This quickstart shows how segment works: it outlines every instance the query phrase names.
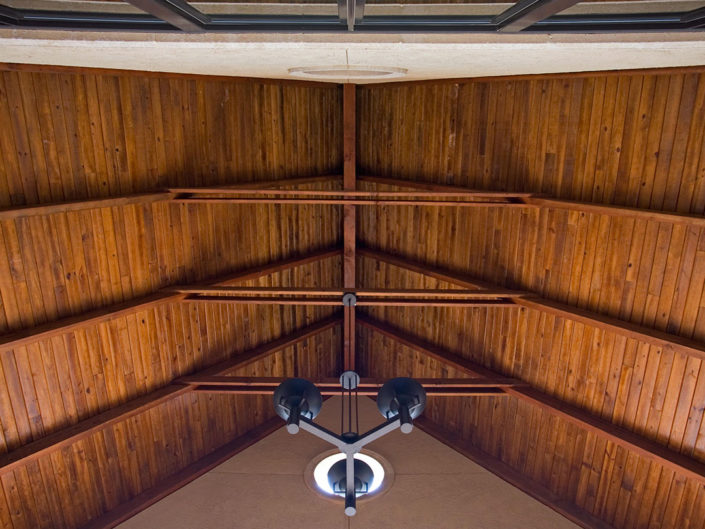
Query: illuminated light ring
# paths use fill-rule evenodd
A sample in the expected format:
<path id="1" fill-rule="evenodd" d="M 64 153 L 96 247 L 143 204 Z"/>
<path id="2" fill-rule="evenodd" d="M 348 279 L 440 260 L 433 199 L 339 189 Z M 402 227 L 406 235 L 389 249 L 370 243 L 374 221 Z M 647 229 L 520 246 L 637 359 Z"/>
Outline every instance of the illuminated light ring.
<path id="1" fill-rule="evenodd" d="M 336 494 L 331 487 L 328 478 L 328 473 L 333 465 L 337 462 L 345 458 L 345 454 L 341 453 L 336 453 L 321 460 L 314 469 L 313 475 L 315 483 L 320 490 L 329 495 L 344 496 L 343 492 Z M 361 496 L 375 492 L 383 484 L 385 473 L 383 466 L 374 458 L 365 454 L 357 453 L 353 457 L 369 465 L 373 473 L 373 481 L 367 493 L 359 494 L 357 496 Z"/>

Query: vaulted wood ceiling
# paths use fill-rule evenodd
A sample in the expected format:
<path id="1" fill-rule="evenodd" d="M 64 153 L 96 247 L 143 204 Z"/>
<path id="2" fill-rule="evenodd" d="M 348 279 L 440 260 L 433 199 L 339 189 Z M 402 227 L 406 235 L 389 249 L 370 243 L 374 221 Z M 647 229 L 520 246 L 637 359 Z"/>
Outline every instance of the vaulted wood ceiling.
<path id="1" fill-rule="evenodd" d="M 477 375 L 514 377 L 523 383 L 496 396 L 431 398 L 420 426 L 588 528 L 704 528 L 705 524 L 705 291 L 705 73 L 688 70 L 357 86 L 357 190 L 400 191 L 391 178 L 441 193 L 439 184 L 527 194 L 509 205 L 489 207 L 357 205 L 357 288 L 502 290 L 510 300 L 495 307 L 357 307 L 356 363 L 363 376 L 457 378 Z M 232 185 L 301 190 L 340 190 L 343 183 L 343 89 L 336 85 L 102 71 L 67 71 L 5 65 L 0 73 L 0 313 L 0 484 L 0 523 L 4 528 L 108 527 L 276 427 L 269 396 L 202 393 L 177 380 L 192 373 L 325 379 L 343 368 L 342 307 L 197 302 L 169 288 L 183 284 L 342 288 L 343 206 L 332 204 L 237 204 L 168 200 L 164 189 Z"/>

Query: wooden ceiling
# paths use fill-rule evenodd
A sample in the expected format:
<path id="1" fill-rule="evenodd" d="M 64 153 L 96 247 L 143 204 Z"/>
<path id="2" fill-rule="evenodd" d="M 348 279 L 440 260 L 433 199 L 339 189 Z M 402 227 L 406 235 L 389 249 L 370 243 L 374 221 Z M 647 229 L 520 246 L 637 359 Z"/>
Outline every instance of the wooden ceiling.
<path id="1" fill-rule="evenodd" d="M 322 84 L 4 65 L 0 74 L 0 419 L 0 526 L 9 529 L 111 527 L 278 427 L 268 396 L 205 392 L 180 377 L 218 375 L 325 379 L 352 365 L 366 377 L 414 376 L 421 378 L 513 377 L 516 383 L 491 396 L 431 397 L 419 426 L 587 528 L 705 528 L 705 246 L 705 75 L 698 70 L 545 76 L 348 87 Z M 495 303 L 356 307 L 356 332 L 344 329 L 342 305 L 218 302 L 174 288 L 181 285 L 328 289 L 467 289 L 490 292 Z M 410 188 L 430 201 L 472 189 L 498 192 L 500 204 L 477 207 L 381 204 L 379 192 L 399 193 Z M 167 191 L 230 185 L 258 189 L 260 202 Z M 367 192 L 358 205 L 320 202 L 324 194 L 287 204 L 286 190 L 336 192 Z"/>

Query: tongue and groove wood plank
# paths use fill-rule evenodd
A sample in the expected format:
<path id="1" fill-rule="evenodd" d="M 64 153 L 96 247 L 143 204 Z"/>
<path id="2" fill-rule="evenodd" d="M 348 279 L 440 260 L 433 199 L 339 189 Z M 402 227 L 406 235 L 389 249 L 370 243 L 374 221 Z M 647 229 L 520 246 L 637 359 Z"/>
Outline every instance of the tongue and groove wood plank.
<path id="1" fill-rule="evenodd" d="M 675 76 L 643 74 L 550 79 L 453 81 L 437 84 L 360 87 L 361 135 L 375 133 L 378 141 L 360 144 L 361 173 L 440 186 L 446 184 L 503 191 L 544 192 L 559 199 L 703 215 L 703 181 L 689 177 L 702 169 L 702 131 L 692 123 L 705 107 L 704 76 L 679 73 Z M 702 308 L 704 273 L 701 228 L 616 216 L 592 204 L 583 212 L 566 210 L 493 212 L 483 211 L 438 212 L 421 220 L 425 213 L 385 211 L 383 225 L 378 213 L 362 209 L 359 240 L 371 247 L 478 278 L 495 286 L 537 292 L 545 299 L 683 337 L 701 346 L 705 340 L 705 313 Z M 702 459 L 704 377 L 700 357 L 685 357 L 665 344 L 651 345 L 597 329 L 558 313 L 546 315 L 497 309 L 404 309 L 404 313 L 375 308 L 366 312 L 464 352 L 477 361 L 523 380 L 698 460 Z M 581 430 L 510 403 L 497 412 L 486 402 L 480 403 L 483 414 L 446 402 L 438 404 L 440 424 L 453 424 L 460 430 L 459 417 L 477 418 L 470 437 L 488 435 L 522 469 L 546 482 L 551 490 L 568 490 L 572 498 L 619 527 L 685 525 L 701 488 Z M 365 258 L 359 265 L 364 285 L 398 288 L 454 288 L 451 284 Z M 494 180 L 485 162 L 490 148 L 503 153 L 503 163 L 518 169 Z M 437 109 L 418 126 L 403 126 L 401 108 L 428 108 Z M 374 356 L 362 362 L 367 371 L 375 374 L 400 356 Z M 411 241 L 390 235 L 389 225 L 403 225 L 419 235 Z M 506 114 L 502 101 L 515 95 L 526 98 L 526 105 Z M 359 342 L 379 350 L 391 346 L 360 331 Z M 511 425 L 511 435 L 497 436 L 496 423 Z M 498 144 L 494 130 L 511 131 Z M 447 171 L 444 156 L 455 160 L 454 171 Z M 519 136 L 522 130 L 532 131 L 526 141 Z M 527 465 L 531 452 L 542 456 Z M 385 157 L 386 150 L 405 154 Z M 423 374 L 444 372 L 439 366 Z M 365 190 L 373 185 L 360 178 Z"/>
<path id="2" fill-rule="evenodd" d="M 49 203 L 74 200 L 101 200 L 171 185 L 257 184 L 308 174 L 333 174 L 340 152 L 326 137 L 342 128 L 336 109 L 342 99 L 336 87 L 304 88 L 235 80 L 182 79 L 96 75 L 14 73 L 4 72 L 0 99 L 4 105 L 2 145 L 2 207 L 37 205 L 43 215 L 0 221 L 0 265 L 6 272 L 0 280 L 3 335 L 129 301 L 171 284 L 206 280 L 230 272 L 307 254 L 338 242 L 340 231 L 336 210 L 257 206 L 245 208 L 240 217 L 233 217 L 228 206 L 143 205 L 111 201 L 96 209 L 69 211 L 44 206 Z M 329 309 L 240 310 L 234 307 L 189 308 L 166 302 L 46 336 L 36 336 L 1 353 L 0 409 L 3 427 L 2 451 L 15 450 L 22 444 L 152 391 L 175 377 L 219 361 L 229 351 L 240 351 L 330 314 Z M 238 428 L 248 430 L 249 410 L 255 409 L 263 420 L 271 413 L 267 403 L 245 403 L 201 397 L 169 403 L 3 475 L 2 522 L 17 527 L 77 527 L 214 449 Z M 336 283 L 341 258 L 331 257 L 329 264 L 311 261 L 298 271 L 274 270 L 273 279 L 246 278 L 250 286 L 298 285 L 325 286 Z M 286 355 L 291 359 L 266 368 L 274 376 L 294 373 L 332 376 L 337 366 L 310 356 L 336 350 L 336 333 L 320 343 Z M 306 188 L 331 185 L 331 180 L 312 179 L 291 182 Z M 223 432 L 222 440 L 186 434 L 190 432 Z M 233 134 L 222 135 L 223 122 Z"/>
<path id="3" fill-rule="evenodd" d="M 558 202 L 533 209 L 467 210 L 425 207 L 358 207 L 358 237 L 365 244 L 516 290 L 533 291 L 549 300 L 702 342 L 704 335 L 705 238 L 700 227 L 617 215 L 602 206 L 640 207 L 701 216 L 705 211 L 703 132 L 696 125 L 705 110 L 703 73 L 643 72 L 357 87 L 360 173 L 490 190 L 548 194 L 560 200 L 601 203 L 575 211 Z M 3 124 L 0 204 L 5 207 L 107 198 L 171 187 L 226 185 L 342 172 L 342 88 L 134 73 L 55 73 L 3 72 L 0 86 Z M 1 328 L 4 333 L 133 299 L 167 285 L 189 283 L 339 243 L 342 239 L 340 208 L 329 206 L 174 204 L 155 202 L 0 221 Z M 700 360 L 551 313 L 512 308 L 393 308 L 363 309 L 497 371 L 523 379 L 544 392 L 698 460 L 702 460 L 704 375 Z M 162 305 L 2 352 L 0 364 L 6 385 L 0 385 L 3 447 L 9 450 L 41 433 L 140 395 L 179 375 L 221 359 L 225 350 L 240 350 L 329 314 L 329 309 Z M 640 526 L 703 526 L 702 487 L 571 424 L 510 398 L 478 401 L 431 403 L 428 414 L 441 425 L 619 529 Z M 18 529 L 56 524 L 74 527 L 155 485 L 226 441 L 204 434 L 222 424 L 228 435 L 238 435 L 253 411 L 263 418 L 271 412 L 268 401 L 194 397 L 169 403 L 3 476 L 4 523 Z M 359 330 L 361 371 L 399 375 L 385 354 L 428 377 L 453 376 L 453 370 L 421 354 L 409 356 Z M 281 355 L 240 375 L 279 376 L 336 370 L 328 339 Z M 367 288 L 448 288 L 452 285 L 365 258 L 357 261 L 359 284 Z M 253 287 L 338 287 L 340 257 L 249 283 Z M 300 189 L 338 190 L 332 183 L 302 182 Z M 58 504 L 78 496 L 75 509 L 59 513 Z M 363 179 L 361 190 L 395 190 Z M 112 491 L 97 472 L 119 476 Z M 193 428 L 200 435 L 182 439 Z"/>

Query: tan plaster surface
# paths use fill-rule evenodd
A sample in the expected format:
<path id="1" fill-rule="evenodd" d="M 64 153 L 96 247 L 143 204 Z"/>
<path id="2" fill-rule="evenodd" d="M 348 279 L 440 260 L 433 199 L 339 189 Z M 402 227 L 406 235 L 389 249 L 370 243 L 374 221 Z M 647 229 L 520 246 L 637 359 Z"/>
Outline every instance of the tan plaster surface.
<path id="1" fill-rule="evenodd" d="M 395 432 L 373 443 L 369 448 L 385 457 L 394 468 L 395 480 L 390 489 L 379 497 L 360 504 L 357 515 L 349 520 L 344 516 L 341 504 L 322 498 L 310 490 L 304 483 L 303 472 L 310 461 L 319 454 L 330 449 L 329 445 L 304 432 L 292 437 L 283 428 L 121 525 L 120 529 L 228 529 L 241 528 L 264 529 L 333 529 L 354 528 L 377 529 L 423 528 L 446 529 L 577 529 L 576 525 L 417 429 L 408 435 Z M 335 431 L 339 429 L 339 399 L 327 400 L 317 421 Z M 372 427 L 382 420 L 372 399 L 362 398 L 361 403 L 361 429 Z"/>

